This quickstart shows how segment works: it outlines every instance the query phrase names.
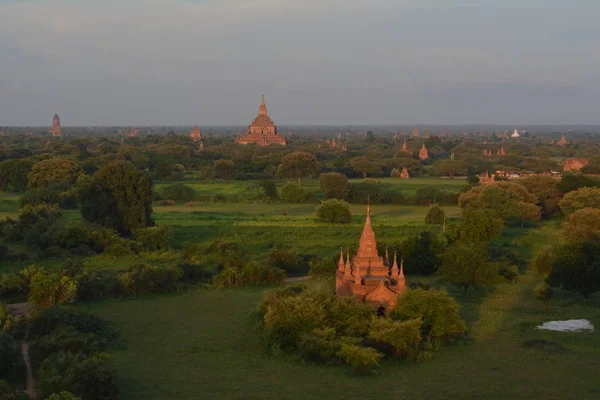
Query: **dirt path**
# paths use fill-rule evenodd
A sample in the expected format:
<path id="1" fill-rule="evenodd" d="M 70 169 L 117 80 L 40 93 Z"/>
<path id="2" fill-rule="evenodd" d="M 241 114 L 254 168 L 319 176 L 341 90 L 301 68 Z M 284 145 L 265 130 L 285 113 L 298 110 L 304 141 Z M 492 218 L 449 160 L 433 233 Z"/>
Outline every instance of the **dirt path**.
<path id="1" fill-rule="evenodd" d="M 300 277 L 288 278 L 284 279 L 284 283 L 287 283 L 296 282 L 308 280 L 312 278 L 312 276 L 304 276 Z"/>
<path id="2" fill-rule="evenodd" d="M 29 356 L 29 347 L 28 336 L 29 332 L 27 331 L 23 340 L 21 344 L 21 350 L 24 361 L 26 366 L 27 374 L 27 384 L 25 392 L 31 399 L 37 398 L 37 393 L 35 387 L 35 382 L 33 374 L 33 370 L 31 364 Z M 26 318 L 28 317 L 31 306 L 29 303 L 19 303 L 15 304 L 9 304 L 8 308 L 14 316 L 22 316 Z"/>

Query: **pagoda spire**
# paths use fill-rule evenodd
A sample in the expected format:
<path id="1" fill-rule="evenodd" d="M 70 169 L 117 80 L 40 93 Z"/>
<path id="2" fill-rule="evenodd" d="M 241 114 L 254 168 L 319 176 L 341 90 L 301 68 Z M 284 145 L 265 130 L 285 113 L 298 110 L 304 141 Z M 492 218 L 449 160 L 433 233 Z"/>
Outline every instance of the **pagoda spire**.
<path id="1" fill-rule="evenodd" d="M 265 97 L 263 93 L 262 97 L 261 104 L 259 108 L 259 115 L 267 115 L 267 110 L 265 101 Z"/>
<path id="2" fill-rule="evenodd" d="M 357 256 L 364 259 L 378 259 L 377 248 L 375 235 L 373 231 L 371 220 L 370 197 L 369 198 L 367 208 L 367 212 L 365 224 L 363 230 L 361 234 Z"/>
<path id="3" fill-rule="evenodd" d="M 395 251 L 394 256 L 394 260 L 391 272 L 392 276 L 392 278 L 397 278 L 399 275 L 399 270 L 397 262 L 397 254 Z"/>
<path id="4" fill-rule="evenodd" d="M 340 257 L 338 265 L 338 270 L 340 271 L 344 271 L 345 267 L 345 264 L 343 254 L 343 249 L 344 248 L 340 247 Z"/>
<path id="5" fill-rule="evenodd" d="M 346 278 L 350 278 L 352 275 L 350 259 L 349 252 L 349 248 L 347 251 L 347 257 L 346 261 L 344 274 Z"/>

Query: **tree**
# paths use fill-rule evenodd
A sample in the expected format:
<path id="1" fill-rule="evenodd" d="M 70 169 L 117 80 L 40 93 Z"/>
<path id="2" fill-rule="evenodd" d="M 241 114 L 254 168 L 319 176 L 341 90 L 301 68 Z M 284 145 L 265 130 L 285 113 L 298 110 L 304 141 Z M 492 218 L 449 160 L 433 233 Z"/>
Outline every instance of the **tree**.
<path id="1" fill-rule="evenodd" d="M 79 176 L 83 174 L 83 172 L 78 162 L 68 159 L 54 158 L 52 159 L 44 160 L 34 164 L 28 175 L 28 183 L 30 188 L 45 187 L 60 183 L 74 184 Z"/>
<path id="2" fill-rule="evenodd" d="M 22 366 L 22 357 L 19 346 L 12 336 L 7 333 L 0 331 L 0 376 L 4 377 L 16 377 L 21 372 Z"/>
<path id="3" fill-rule="evenodd" d="M 22 399 L 22 397 L 18 395 L 16 391 L 5 381 L 4 380 L 0 380 L 0 400 L 18 400 Z"/>
<path id="4" fill-rule="evenodd" d="M 56 273 L 38 273 L 32 279 L 30 285 L 29 301 L 38 309 L 50 307 L 56 304 L 69 304 L 74 302 L 77 297 L 77 282 L 73 279 L 67 276 Z"/>
<path id="5" fill-rule="evenodd" d="M 233 179 L 236 167 L 235 163 L 230 160 L 226 160 L 220 159 L 222 160 L 216 160 L 213 164 L 212 168 L 213 176 L 218 179 L 230 180 Z"/>
<path id="6" fill-rule="evenodd" d="M 410 274 L 429 275 L 435 272 L 440 262 L 440 257 L 442 250 L 442 244 L 436 238 L 432 232 L 424 231 L 419 234 L 406 239 L 400 244 L 401 255 L 404 262 L 404 268 L 406 273 Z"/>
<path id="7" fill-rule="evenodd" d="M 549 307 L 549 302 L 552 298 L 554 294 L 553 289 L 544 281 L 535 287 L 534 291 L 537 299 L 543 302 L 545 306 L 545 311 L 547 314 Z"/>
<path id="8" fill-rule="evenodd" d="M 593 208 L 600 209 L 600 188 L 584 187 L 577 190 L 567 193 L 559 203 L 559 206 L 563 213 L 567 215 L 583 208 Z"/>
<path id="9" fill-rule="evenodd" d="M 321 168 L 315 156 L 309 153 L 299 151 L 286 155 L 279 166 L 279 174 L 284 177 L 295 178 L 299 183 L 302 178 L 308 178 L 313 176 Z"/>
<path id="10" fill-rule="evenodd" d="M 569 172 L 565 173 L 558 184 L 558 187 L 561 192 L 566 194 L 584 187 L 600 187 L 600 182 L 596 179 L 586 176 L 579 172 Z"/>
<path id="11" fill-rule="evenodd" d="M 317 217 L 320 221 L 324 222 L 333 223 L 348 223 L 352 221 L 352 216 L 349 205 L 347 202 L 335 199 L 327 200 L 321 202 L 317 209 Z"/>
<path id="12" fill-rule="evenodd" d="M 183 201 L 188 202 L 193 201 L 196 197 L 196 193 L 194 189 L 187 185 L 181 183 L 177 183 L 172 185 L 167 186 L 162 189 L 162 198 L 165 199 L 177 201 Z"/>
<path id="13" fill-rule="evenodd" d="M 380 164 L 372 160 L 365 156 L 360 156 L 354 158 L 350 160 L 350 165 L 353 170 L 362 174 L 366 178 L 368 174 L 376 176 L 380 176 L 383 172 Z"/>
<path id="14" fill-rule="evenodd" d="M 268 180 L 263 180 L 260 184 L 264 194 L 270 201 L 275 201 L 279 199 L 279 194 L 275 182 Z"/>
<path id="15" fill-rule="evenodd" d="M 443 210 L 436 204 L 430 206 L 427 214 L 425 218 L 425 223 L 430 224 L 436 224 L 441 225 L 444 223 L 445 219 L 445 214 Z"/>
<path id="16" fill-rule="evenodd" d="M 397 321 L 387 318 L 379 318 L 375 317 L 372 322 L 368 338 L 377 342 L 386 344 L 392 346 L 394 356 L 404 358 L 415 359 L 418 353 L 421 340 L 421 329 L 423 322 L 419 315 L 419 317 L 402 321 Z"/>
<path id="17" fill-rule="evenodd" d="M 322 191 L 327 199 L 331 199 L 333 198 L 341 200 L 345 199 L 348 194 L 349 188 L 348 178 L 344 175 L 340 173 L 334 172 L 329 173 L 324 173 L 320 174 L 319 179 L 319 183 L 321 191 Z"/>
<path id="18" fill-rule="evenodd" d="M 445 280 L 463 288 L 465 295 L 469 288 L 496 282 L 499 278 L 498 267 L 496 264 L 489 262 L 489 255 L 484 245 L 480 243 L 464 243 L 456 242 L 445 250 L 443 257 L 443 261 L 438 270 L 439 275 Z"/>
<path id="19" fill-rule="evenodd" d="M 582 242 L 590 240 L 600 240 L 600 209 L 592 208 L 583 208 L 585 209 L 580 209 L 568 215 L 563 224 L 562 236 L 565 242 Z"/>
<path id="20" fill-rule="evenodd" d="M 344 363 L 353 368 L 358 373 L 362 375 L 369 375 L 375 368 L 379 366 L 379 360 L 384 356 L 371 347 L 361 347 L 356 345 L 343 343 L 337 355 L 344 361 Z"/>
<path id="21" fill-rule="evenodd" d="M 286 203 L 301 203 L 305 201 L 306 196 L 304 191 L 299 183 L 294 182 L 290 182 L 283 186 L 281 193 L 281 200 Z"/>
<path id="22" fill-rule="evenodd" d="M 108 164 L 95 173 L 91 183 L 83 184 L 79 190 L 80 211 L 83 218 L 87 220 L 116 230 L 122 234 L 130 234 L 133 229 L 154 225 L 151 218 L 152 208 L 152 200 L 153 194 L 150 180 L 144 175 L 137 171 L 131 162 L 116 161 Z"/>
<path id="23" fill-rule="evenodd" d="M 27 160 L 15 159 L 12 159 L 0 162 L 0 190 L 8 189 L 19 192 L 23 191 L 26 189 L 28 182 L 28 174 L 31 170 L 32 166 L 31 162 Z"/>
<path id="24" fill-rule="evenodd" d="M 434 163 L 433 168 L 434 172 L 438 175 L 446 175 L 453 179 L 457 175 L 465 175 L 467 171 L 467 166 L 464 161 L 454 160 L 439 160 Z"/>
<path id="25" fill-rule="evenodd" d="M 458 226 L 453 226 L 448 229 L 447 234 L 451 240 L 458 241 L 465 243 L 487 243 L 500 234 L 503 226 L 503 220 L 495 215 L 482 210 L 473 210 L 469 209 L 463 211 L 464 218 L 462 223 Z"/>
<path id="26" fill-rule="evenodd" d="M 561 199 L 563 194 L 559 187 L 558 181 L 553 177 L 541 175 L 532 175 L 518 180 L 517 182 L 525 187 L 528 191 L 530 193 L 536 196 L 539 200 L 542 210 L 542 216 L 546 218 L 555 214 L 558 210 L 558 204 Z"/>
<path id="27" fill-rule="evenodd" d="M 556 250 L 556 254 L 552 263 L 551 271 L 547 279 L 548 284 L 554 287 L 559 287 L 565 290 L 579 293 L 586 297 L 600 289 L 600 244 L 596 241 L 588 241 L 581 243 L 569 243 L 561 246 Z"/>

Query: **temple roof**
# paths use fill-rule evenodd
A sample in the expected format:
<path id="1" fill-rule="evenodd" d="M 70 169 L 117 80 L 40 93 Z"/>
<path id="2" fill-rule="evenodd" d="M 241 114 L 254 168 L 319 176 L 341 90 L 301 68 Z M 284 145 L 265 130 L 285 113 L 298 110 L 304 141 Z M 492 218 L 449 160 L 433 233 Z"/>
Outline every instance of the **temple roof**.
<path id="1" fill-rule="evenodd" d="M 259 109 L 258 115 L 257 116 L 252 123 L 251 126 L 275 126 L 275 125 L 267 113 L 267 109 L 265 101 L 264 95 L 263 95 Z"/>
<path id="2" fill-rule="evenodd" d="M 377 251 L 377 247 L 375 235 L 373 230 L 371 222 L 370 207 L 370 202 L 367 208 L 367 212 L 366 221 L 362 231 L 359 244 L 359 248 L 357 253 L 357 257 L 362 258 L 371 258 L 376 259 L 379 257 Z"/>

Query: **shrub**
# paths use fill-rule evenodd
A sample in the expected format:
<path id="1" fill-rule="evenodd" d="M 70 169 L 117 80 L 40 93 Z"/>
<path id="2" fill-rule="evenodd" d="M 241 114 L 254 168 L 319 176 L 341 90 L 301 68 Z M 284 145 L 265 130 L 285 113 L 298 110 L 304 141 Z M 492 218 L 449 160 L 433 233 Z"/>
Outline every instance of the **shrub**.
<path id="1" fill-rule="evenodd" d="M 276 184 L 272 181 L 268 180 L 262 180 L 260 184 L 264 194 L 269 200 L 274 201 L 278 200 L 279 198 L 279 194 L 277 190 Z"/>
<path id="2" fill-rule="evenodd" d="M 162 249 L 166 247 L 173 234 L 173 228 L 168 225 L 161 225 L 163 226 L 158 226 L 142 228 L 137 229 L 133 231 L 134 237 L 147 251 L 153 251 Z"/>
<path id="3" fill-rule="evenodd" d="M 2 380 L 0 380 L 0 399 L 3 400 L 20 400 L 20 397 L 17 393 L 6 381 Z"/>
<path id="4" fill-rule="evenodd" d="M 362 375 L 369 375 L 375 368 L 379 366 L 379 360 L 384 356 L 375 350 L 376 349 L 370 348 L 360 347 L 356 345 L 346 344 L 342 344 L 340 350 L 337 354 L 346 364 L 354 369 L 358 373 Z"/>
<path id="5" fill-rule="evenodd" d="M 309 275 L 327 278 L 330 278 L 334 276 L 337 268 L 336 264 L 330 259 L 313 258 L 309 263 Z"/>
<path id="6" fill-rule="evenodd" d="M 302 203 L 305 201 L 306 195 L 303 189 L 298 182 L 291 182 L 284 185 L 281 192 L 281 200 L 286 203 Z"/>
<path id="7" fill-rule="evenodd" d="M 46 400 L 82 400 L 81 398 L 74 395 L 70 392 L 66 391 L 63 391 L 59 393 L 55 393 L 49 396 Z"/>
<path id="8" fill-rule="evenodd" d="M 133 254 L 138 254 L 140 245 L 136 241 L 120 238 L 118 240 L 112 243 L 104 249 L 104 253 L 110 256 L 117 257 L 116 258 Z"/>
<path id="9" fill-rule="evenodd" d="M 437 205 L 433 205 L 431 206 L 430 206 L 427 214 L 425 218 L 425 223 L 430 224 L 436 224 L 440 225 L 444 223 L 445 219 L 445 214 L 443 210 Z"/>
<path id="10" fill-rule="evenodd" d="M 552 288 L 544 281 L 537 285 L 534 290 L 535 295 L 537 299 L 543 302 L 545 306 L 545 312 L 548 312 L 549 303 L 553 296 L 554 292 Z"/>
<path id="11" fill-rule="evenodd" d="M 10 378 L 17 378 L 23 371 L 23 359 L 21 354 L 21 350 L 19 345 L 12 336 L 4 332 L 0 332 L 0 376 Z"/>
<path id="12" fill-rule="evenodd" d="M 269 250 L 266 258 L 267 264 L 274 268 L 280 269 L 288 273 L 298 273 L 306 271 L 307 267 L 301 255 L 294 248 L 274 247 Z"/>
<path id="13" fill-rule="evenodd" d="M 162 198 L 170 199 L 176 201 L 180 201 L 189 202 L 193 201 L 196 197 L 196 191 L 189 186 L 184 184 L 179 183 L 177 184 L 169 185 L 162 189 L 161 194 Z"/>
<path id="14" fill-rule="evenodd" d="M 63 248 L 71 250 L 79 247 L 83 245 L 97 253 L 103 252 L 110 245 L 118 241 L 119 237 L 115 231 L 111 229 L 82 222 L 71 225 L 59 231 L 55 237 L 55 244 Z"/>
<path id="15" fill-rule="evenodd" d="M 334 328 L 322 328 L 324 329 L 315 328 L 312 332 L 303 334 L 301 336 L 299 346 L 299 350 L 301 355 L 305 360 L 320 363 L 335 363 L 338 359 L 337 354 L 341 349 L 341 342 L 336 339 L 336 333 Z"/>
<path id="16" fill-rule="evenodd" d="M 260 285 L 282 283 L 285 276 L 284 270 L 272 267 L 268 265 L 257 263 L 250 263 L 242 268 L 225 268 L 220 273 L 213 277 L 213 283 L 215 287 L 220 288 L 238 287 Z"/>
<path id="17" fill-rule="evenodd" d="M 344 200 L 348 193 L 349 187 L 348 178 L 344 175 L 335 171 L 330 173 L 322 173 L 319 177 L 319 183 L 321 191 L 322 191 L 327 199 L 333 199 Z"/>
<path id="18" fill-rule="evenodd" d="M 118 279 L 123 293 L 135 296 L 152 293 L 167 292 L 175 291 L 178 287 L 178 283 L 183 275 L 183 271 L 178 267 L 157 267 L 140 264 L 131 268 L 126 272 L 119 274 Z"/>
<path id="19" fill-rule="evenodd" d="M 352 213 L 351 215 L 349 204 L 344 201 L 334 199 L 326 200 L 321 202 L 317 209 L 317 217 L 320 221 L 324 222 L 333 223 L 347 223 L 352 221 Z"/>
<path id="20" fill-rule="evenodd" d="M 105 338 L 108 340 L 114 340 L 119 335 L 108 322 L 96 315 L 77 308 L 61 306 L 55 306 L 38 312 L 30 319 L 30 334 L 32 338 L 38 338 L 42 336 L 48 335 L 59 327 L 64 326 L 70 326 L 82 333 L 92 333 L 101 338 Z"/>
<path id="21" fill-rule="evenodd" d="M 21 276 L 17 275 L 12 275 L 4 274 L 0 279 L 0 296 L 4 297 L 27 294 L 28 289 L 28 284 Z M 0 331 L 1 329 L 1 322 L 0 324 Z"/>
<path id="22" fill-rule="evenodd" d="M 15 325 L 15 318 L 9 311 L 5 304 L 0 303 L 0 332 L 7 332 L 12 330 Z"/>
<path id="23" fill-rule="evenodd" d="M 107 348 L 109 342 L 107 338 L 101 338 L 97 335 L 93 333 L 84 333 L 77 331 L 73 326 L 60 326 L 49 334 L 31 341 L 30 348 L 30 353 L 31 359 L 34 365 L 38 365 L 44 360 L 53 354 L 60 352 L 65 352 L 88 357 L 101 352 Z"/>
<path id="24" fill-rule="evenodd" d="M 446 291 L 433 289 L 429 290 L 417 289 L 412 289 L 402 296 L 401 300 L 391 313 L 391 318 L 399 320 L 408 320 L 416 318 L 422 318 L 421 332 L 423 340 L 428 341 L 437 341 L 457 335 L 465 332 L 466 328 L 465 322 L 461 318 L 459 313 L 460 307 L 456 302 L 454 298 L 450 297 Z"/>
<path id="25" fill-rule="evenodd" d="M 555 256 L 555 252 L 553 246 L 548 246 L 541 249 L 533 262 L 533 267 L 536 272 L 542 275 L 548 275 L 551 271 L 551 267 Z"/>
<path id="26" fill-rule="evenodd" d="M 38 206 L 44 204 L 59 205 L 61 201 L 60 193 L 54 190 L 51 190 L 45 187 L 38 188 L 32 189 L 25 193 L 21 199 L 21 207 L 28 206 Z"/>
<path id="27" fill-rule="evenodd" d="M 56 304 L 69 304 L 74 302 L 77 297 L 77 282 L 73 279 L 67 276 L 62 275 L 58 273 L 41 273 L 35 275 L 31 280 L 29 297 L 29 301 L 37 308 L 45 308 L 50 307 Z"/>
<path id="28" fill-rule="evenodd" d="M 385 344 L 390 345 L 393 349 L 393 355 L 396 357 L 416 359 L 418 353 L 421 340 L 421 333 L 422 321 L 420 317 L 403 321 L 395 321 L 389 318 L 375 317 L 374 316 L 369 334 L 369 339 Z"/>

